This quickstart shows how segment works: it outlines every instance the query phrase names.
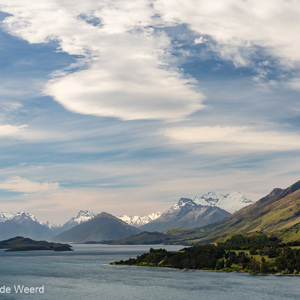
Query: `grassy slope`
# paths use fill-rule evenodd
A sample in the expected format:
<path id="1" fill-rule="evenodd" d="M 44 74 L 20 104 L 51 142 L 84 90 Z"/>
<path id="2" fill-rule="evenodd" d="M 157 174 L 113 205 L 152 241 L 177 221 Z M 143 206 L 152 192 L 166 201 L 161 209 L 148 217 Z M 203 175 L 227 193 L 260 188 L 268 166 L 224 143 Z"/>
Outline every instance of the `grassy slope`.
<path id="1" fill-rule="evenodd" d="M 171 236 L 179 242 L 189 244 L 209 242 L 213 241 L 220 237 L 235 234 L 242 234 L 260 231 L 267 233 L 281 232 L 277 234 L 286 239 L 293 240 L 300 238 L 299 237 L 297 224 L 300 224 L 300 182 L 298 182 L 274 197 L 270 198 L 264 198 L 254 204 L 242 209 L 230 216 L 218 222 L 201 228 L 191 229 L 180 229 L 168 230 L 166 233 Z M 289 229 L 293 227 L 293 230 Z"/>
<path id="2" fill-rule="evenodd" d="M 125 245 L 145 244 L 161 244 L 168 243 L 168 238 L 164 234 L 157 232 L 142 232 L 140 234 L 128 237 L 126 237 L 122 239 L 112 243 L 112 244 Z"/>

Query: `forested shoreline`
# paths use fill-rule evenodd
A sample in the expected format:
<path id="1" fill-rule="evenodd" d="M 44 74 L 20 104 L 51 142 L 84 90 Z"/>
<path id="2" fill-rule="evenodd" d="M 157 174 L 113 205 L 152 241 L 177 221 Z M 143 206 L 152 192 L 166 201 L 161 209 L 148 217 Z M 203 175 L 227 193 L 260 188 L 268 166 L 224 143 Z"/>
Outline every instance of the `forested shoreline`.
<path id="1" fill-rule="evenodd" d="M 210 270 L 231 272 L 233 271 L 254 274 L 299 274 L 300 270 L 300 242 L 287 243 L 283 243 L 275 237 L 269 237 L 263 234 L 257 234 L 250 237 L 239 235 L 235 235 L 223 243 L 206 244 L 182 249 L 181 251 L 167 251 L 164 249 L 150 249 L 149 253 L 145 253 L 140 256 L 123 261 L 114 262 L 113 265 L 130 265 L 156 267 L 164 267 L 180 269 L 203 270 Z"/>

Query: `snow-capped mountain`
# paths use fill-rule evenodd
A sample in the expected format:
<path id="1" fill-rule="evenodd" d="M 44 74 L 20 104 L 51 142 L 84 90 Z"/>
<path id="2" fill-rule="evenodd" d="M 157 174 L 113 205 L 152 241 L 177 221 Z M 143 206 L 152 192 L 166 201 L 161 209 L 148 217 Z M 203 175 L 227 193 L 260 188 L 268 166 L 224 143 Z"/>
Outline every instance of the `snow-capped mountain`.
<path id="1" fill-rule="evenodd" d="M 195 197 L 194 202 L 199 205 L 214 206 L 221 208 L 231 213 L 233 213 L 238 210 L 244 207 L 254 203 L 255 202 L 247 198 L 242 194 L 239 192 L 234 192 L 230 194 L 222 194 L 215 192 L 210 192 L 206 194 L 205 194 L 200 197 Z"/>
<path id="2" fill-rule="evenodd" d="M 240 209 L 243 207 L 254 203 L 239 192 L 235 192 L 230 194 L 222 194 L 214 192 L 210 192 L 194 199 L 182 198 L 174 205 L 162 214 L 160 212 L 154 213 L 144 216 L 130 216 L 124 215 L 117 217 L 131 226 L 140 227 L 144 230 L 157 231 L 162 231 L 175 226 L 190 227 L 200 227 L 215 222 Z M 15 213 L 7 212 L 0 212 L 0 239 L 5 239 L 17 236 L 24 236 L 35 239 L 50 239 L 55 235 L 95 218 L 98 215 L 88 210 L 80 210 L 76 217 L 73 217 L 63 225 L 54 225 L 47 221 L 39 222 L 34 215 L 23 211 Z"/>
<path id="3" fill-rule="evenodd" d="M 140 227 L 160 217 L 161 215 L 160 211 L 156 213 L 152 213 L 148 215 L 144 216 L 130 216 L 124 215 L 117 217 L 128 224 L 132 226 L 139 227 Z"/>
<path id="4" fill-rule="evenodd" d="M 68 221 L 62 225 L 59 225 L 53 224 L 47 221 L 44 221 L 40 222 L 40 224 L 45 226 L 52 230 L 61 232 L 62 231 L 67 230 L 73 227 L 89 220 L 95 217 L 97 214 L 94 213 L 89 211 L 90 210 L 83 210 L 79 211 L 76 217 L 73 217 Z"/>
<path id="5" fill-rule="evenodd" d="M 88 210 L 80 210 L 76 217 L 73 217 L 63 225 L 61 226 L 60 231 L 61 232 L 72 228 L 97 216 L 98 215 Z"/>
<path id="6" fill-rule="evenodd" d="M 198 208 L 198 206 L 192 199 L 186 198 L 181 198 L 177 203 L 167 210 L 164 214 L 172 214 L 177 211 L 179 210 L 190 211 Z"/>
<path id="7" fill-rule="evenodd" d="M 14 215 L 12 219 L 16 222 L 23 223 L 24 221 L 28 221 L 29 220 L 34 222 L 38 222 L 35 216 L 29 213 L 27 213 L 23 211 L 21 212 L 19 212 Z"/>
<path id="8" fill-rule="evenodd" d="M 15 214 L 14 213 L 6 212 L 0 212 L 0 222 L 4 222 L 14 217 Z"/>
<path id="9" fill-rule="evenodd" d="M 37 222 L 37 220 L 33 214 L 27 213 L 23 211 L 15 213 L 7 212 L 0 212 L 0 222 L 5 222 L 9 220 L 14 220 L 15 222 L 22 223 L 22 222 L 27 220 L 31 220 L 35 222 Z"/>
<path id="10" fill-rule="evenodd" d="M 23 236 L 35 239 L 50 239 L 54 236 L 64 231 L 76 226 L 93 218 L 97 215 L 87 210 L 85 211 L 81 210 L 76 217 L 71 218 L 69 221 L 62 225 L 56 225 L 51 223 L 47 221 L 43 221 L 39 222 L 34 215 L 23 211 L 15 213 L 7 212 L 0 212 L 0 239 L 11 238 L 17 236 Z"/>
<path id="11" fill-rule="evenodd" d="M 47 227 L 52 230 L 56 228 L 59 228 L 63 226 L 61 225 L 59 225 L 53 224 L 48 221 L 43 221 L 39 222 L 40 224 Z"/>
<path id="12" fill-rule="evenodd" d="M 166 211 L 158 218 L 146 224 L 141 227 L 142 230 L 151 231 L 164 231 L 173 227 L 186 227 L 190 228 L 201 227 L 212 223 L 220 220 L 230 215 L 230 213 L 216 206 L 207 205 L 203 206 L 196 203 L 191 199 L 187 198 L 181 198 L 176 204 L 171 207 Z"/>
<path id="13" fill-rule="evenodd" d="M 48 227 L 41 224 L 37 220 L 34 215 L 23 211 L 15 213 L 5 212 L 0 212 L 0 239 L 4 239 L 11 238 L 17 236 L 24 236 L 35 239 L 46 239 L 51 238 L 52 234 L 51 230 Z"/>
<path id="14" fill-rule="evenodd" d="M 76 224 L 78 224 L 77 225 L 87 221 L 97 216 L 98 215 L 88 210 L 80 210 L 76 217 L 71 218 L 67 223 L 64 224 L 70 223 L 72 222 Z"/>

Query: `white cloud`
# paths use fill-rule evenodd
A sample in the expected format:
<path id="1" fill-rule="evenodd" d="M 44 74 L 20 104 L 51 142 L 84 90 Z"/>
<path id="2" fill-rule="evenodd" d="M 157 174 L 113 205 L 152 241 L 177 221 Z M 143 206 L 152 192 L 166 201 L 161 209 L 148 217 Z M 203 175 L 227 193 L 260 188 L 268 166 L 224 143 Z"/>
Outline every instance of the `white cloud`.
<path id="1" fill-rule="evenodd" d="M 25 124 L 23 125 L 0 124 L 0 139 L 7 141 L 15 140 L 20 141 L 20 140 L 27 141 L 34 141 L 32 142 L 42 141 L 46 142 L 66 140 L 74 138 L 74 135 L 71 135 L 68 131 L 68 133 L 61 131 L 56 131 L 52 129 L 50 130 L 37 129 Z M 19 106 L 17 106 L 17 104 L 15 108 Z"/>
<path id="2" fill-rule="evenodd" d="M 26 125 L 21 125 L 17 126 L 8 124 L 2 125 L 0 123 L 0 138 L 3 137 L 13 137 L 20 138 L 23 136 L 24 132 L 24 129 L 28 126 Z"/>
<path id="3" fill-rule="evenodd" d="M 284 65 L 293 66 L 300 63 L 300 41 L 298 38 L 298 29 L 300 26 L 300 6 L 298 0 L 292 0 L 288 1 L 284 0 L 267 0 L 263 1 L 251 0 L 216 0 L 212 1 L 208 0 L 184 1 L 175 0 L 171 1 L 158 0 L 154 3 L 156 9 L 160 12 L 162 20 L 170 25 L 179 24 L 186 24 L 194 31 L 200 35 L 208 35 L 216 42 L 215 49 L 225 59 L 231 60 L 238 66 L 249 64 L 254 50 L 255 46 L 262 47 L 271 55 L 280 59 Z"/>
<path id="4" fill-rule="evenodd" d="M 52 191 L 57 190 L 60 188 L 59 183 L 52 183 L 44 182 L 42 183 L 34 181 L 28 180 L 28 179 L 17 176 L 8 179 L 2 182 L 0 182 L 0 189 L 5 190 L 16 192 L 27 193 L 41 193 L 54 192 Z"/>
<path id="5" fill-rule="evenodd" d="M 230 147 L 231 152 L 235 150 L 252 151 L 279 151 L 300 150 L 300 135 L 269 130 L 263 130 L 259 128 L 244 127 L 216 126 L 203 126 L 195 127 L 183 126 L 181 127 L 176 127 L 163 130 L 162 134 L 171 140 L 177 143 L 191 144 L 198 143 L 220 143 L 218 147 L 218 152 L 221 153 L 229 147 Z"/>
<path id="6" fill-rule="evenodd" d="M 58 41 L 62 51 L 75 55 L 83 55 L 89 59 L 84 70 L 56 77 L 47 84 L 45 92 L 71 111 L 84 114 L 115 117 L 126 120 L 133 119 L 171 119 L 184 117 L 202 108 L 203 95 L 195 87 L 195 81 L 184 77 L 176 68 L 172 68 L 168 63 L 170 59 L 170 39 L 165 35 L 156 33 L 148 26 L 156 24 L 154 16 L 156 12 L 147 0 L 143 1 L 128 1 L 102 2 L 88 1 L 84 4 L 73 2 L 71 7 L 67 1 L 61 1 L 51 0 L 33 4 L 32 1 L 9 0 L 0 5 L 1 9 L 13 15 L 4 20 L 5 28 L 10 32 L 32 43 L 42 43 L 53 39 Z M 92 18 L 97 18 L 100 26 L 85 22 Z"/>
<path id="7" fill-rule="evenodd" d="M 204 36 L 200 36 L 200 37 L 194 40 L 194 44 L 201 44 L 206 42 L 206 40 L 202 37 Z"/>
<path id="8" fill-rule="evenodd" d="M 44 0 L 37 2 L 26 0 L 3 0 L 0 5 L 0 9 L 12 15 L 4 19 L 3 26 L 7 31 L 24 39 L 31 43 L 44 43 L 55 39 L 59 44 L 60 50 L 72 55 L 81 55 L 85 64 L 84 70 L 76 71 L 68 69 L 53 74 L 53 78 L 46 86 L 44 91 L 69 110 L 78 113 L 114 117 L 126 120 L 159 118 L 164 119 L 175 119 L 184 117 L 202 108 L 203 96 L 196 88 L 196 81 L 187 78 L 173 66 L 174 58 L 171 54 L 172 47 L 170 38 L 154 29 L 159 28 L 162 32 L 164 27 L 185 24 L 199 36 L 193 43 L 208 43 L 224 60 L 231 60 L 237 66 L 252 65 L 252 59 L 258 49 L 278 59 L 284 68 L 291 68 L 300 64 L 300 41 L 298 35 L 300 6 L 298 0 L 266 0 L 262 3 L 256 0 L 195 0 L 179 1 L 121 0 L 115 1 L 105 0 L 100 2 L 95 0 L 79 1 Z M 258 75 L 253 78 L 258 84 L 265 80 L 268 65 L 262 65 L 257 69 Z"/>
<path id="9" fill-rule="evenodd" d="M 193 89 L 195 85 L 192 80 L 184 79 L 175 71 L 173 72 L 156 67 L 153 58 L 140 60 L 128 57 L 125 50 L 122 57 L 115 56 L 114 63 L 108 62 L 96 62 L 90 65 L 88 69 L 73 73 L 63 77 L 55 79 L 49 82 L 45 90 L 46 94 L 50 95 L 57 101 L 68 109 L 76 113 L 89 114 L 114 117 L 127 120 L 134 119 L 144 119 L 159 118 L 164 119 L 181 118 L 202 108 L 201 101 L 204 97 L 200 93 Z"/>
<path id="10" fill-rule="evenodd" d="M 0 104 L 3 110 L 7 112 L 9 112 L 17 110 L 21 108 L 22 106 L 22 104 L 17 102 L 5 101 L 0 101 Z"/>

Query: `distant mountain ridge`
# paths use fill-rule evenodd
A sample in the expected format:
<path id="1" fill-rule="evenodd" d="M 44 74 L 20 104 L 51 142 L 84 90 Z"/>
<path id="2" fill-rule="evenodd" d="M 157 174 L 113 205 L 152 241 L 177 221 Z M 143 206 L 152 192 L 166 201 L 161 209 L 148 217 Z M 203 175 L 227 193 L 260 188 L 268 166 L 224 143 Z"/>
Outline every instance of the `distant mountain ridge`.
<path id="1" fill-rule="evenodd" d="M 75 226 L 91 219 L 97 215 L 87 210 L 86 211 L 80 210 L 77 216 L 72 218 L 63 225 L 56 225 L 51 223 L 47 221 L 43 221 L 39 222 L 34 215 L 23 211 L 15 213 L 7 212 L 0 212 L 0 239 L 6 239 L 11 238 L 17 236 L 25 236 L 29 238 L 38 239 L 47 239 L 51 240 L 54 236 Z"/>
<path id="2" fill-rule="evenodd" d="M 123 238 L 128 236 L 137 234 L 141 232 L 140 230 L 128 224 L 116 217 L 112 215 L 102 211 L 99 215 L 70 229 L 61 233 L 54 238 L 54 240 L 60 242 L 65 242 L 63 241 L 82 243 L 92 241 L 115 240 Z"/>
<path id="3" fill-rule="evenodd" d="M 53 235 L 52 231 L 46 226 L 39 223 L 35 217 L 31 214 L 21 211 L 23 212 L 14 213 L 0 212 L 0 239 L 6 239 L 17 236 L 24 236 L 29 237 L 35 239 L 50 239 Z"/>
<path id="4" fill-rule="evenodd" d="M 218 207 L 200 205 L 196 203 L 191 199 L 187 198 L 181 198 L 176 204 L 171 207 L 159 217 L 145 225 L 139 228 L 146 231 L 157 231 L 161 232 L 173 227 L 184 227 L 193 228 L 203 226 L 215 222 L 228 216 L 230 213 Z"/>
<path id="5" fill-rule="evenodd" d="M 15 213 L 7 212 L 0 212 L 0 222 L 2 222 L 2 223 L 12 219 L 16 221 L 16 222 L 20 222 L 27 219 L 28 220 L 37 221 L 34 215 L 27 213 L 23 211 Z"/>
<path id="6" fill-rule="evenodd" d="M 181 198 L 178 203 L 174 205 L 168 210 L 162 214 L 160 212 L 154 213 L 144 216 L 130 216 L 124 215 L 117 218 L 132 226 L 145 230 L 156 231 L 162 231 L 176 226 L 193 228 L 206 225 L 226 217 L 229 213 L 219 207 L 226 206 L 224 203 L 232 202 L 231 209 L 235 209 L 237 206 L 248 205 L 251 201 L 238 192 L 226 195 L 218 194 L 219 193 L 210 192 L 194 200 L 186 198 Z M 46 221 L 39 222 L 34 215 L 24 212 L 13 213 L 9 212 L 0 212 L 0 238 L 4 239 L 16 236 L 26 236 L 35 239 L 52 239 L 53 237 L 78 225 L 86 222 L 96 217 L 96 214 L 88 210 L 80 210 L 77 215 L 62 225 L 56 225 Z"/>

